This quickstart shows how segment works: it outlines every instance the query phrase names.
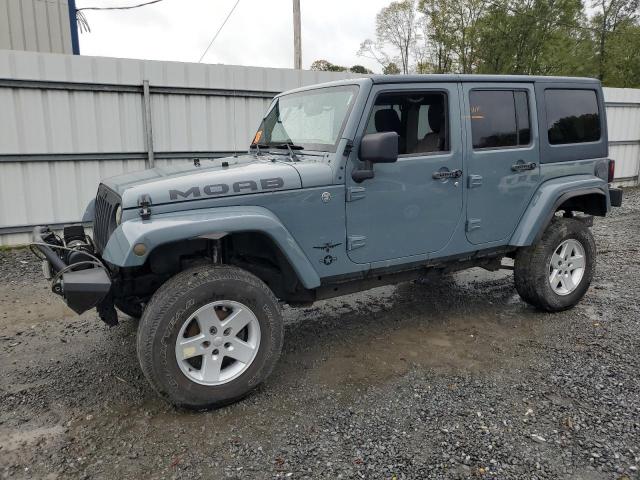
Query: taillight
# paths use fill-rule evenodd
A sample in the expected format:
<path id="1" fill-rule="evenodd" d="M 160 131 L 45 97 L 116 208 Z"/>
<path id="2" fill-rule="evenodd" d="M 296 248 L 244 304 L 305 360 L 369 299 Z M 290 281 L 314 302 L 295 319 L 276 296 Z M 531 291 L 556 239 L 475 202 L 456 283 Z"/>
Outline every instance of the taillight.
<path id="1" fill-rule="evenodd" d="M 610 159 L 609 161 L 608 170 L 608 183 L 612 183 L 614 181 L 615 173 L 615 160 Z"/>

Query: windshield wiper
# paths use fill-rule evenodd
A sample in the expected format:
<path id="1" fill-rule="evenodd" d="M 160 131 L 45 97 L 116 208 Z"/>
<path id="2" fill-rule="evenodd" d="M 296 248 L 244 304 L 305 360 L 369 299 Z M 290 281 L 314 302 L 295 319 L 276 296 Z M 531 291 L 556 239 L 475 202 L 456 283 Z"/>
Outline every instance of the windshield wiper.
<path id="1" fill-rule="evenodd" d="M 253 143 L 250 145 L 250 149 L 256 149 L 256 153 L 257 155 L 261 155 L 262 153 L 260 149 L 263 148 L 267 149 L 271 146 L 269 144 L 263 143 Z"/>
<path id="2" fill-rule="evenodd" d="M 297 156 L 294 152 L 294 150 L 301 150 L 305 149 L 301 146 L 296 145 L 292 143 L 287 142 L 282 144 L 274 145 L 275 148 L 282 149 L 287 149 L 289 153 L 290 160 L 293 161 L 299 161 L 298 157 Z"/>
<path id="3" fill-rule="evenodd" d="M 293 161 L 299 161 L 298 157 L 297 156 L 294 152 L 294 150 L 302 150 L 305 148 L 304 147 L 297 145 L 296 145 L 291 142 L 286 142 L 281 144 L 273 145 L 274 148 L 283 149 L 287 149 L 289 152 L 290 160 Z"/>
<path id="4" fill-rule="evenodd" d="M 286 142 L 278 144 L 258 143 L 254 143 L 250 145 L 250 149 L 256 149 L 256 154 L 259 155 L 263 154 L 261 149 L 266 149 L 273 148 L 277 149 L 288 150 L 289 156 L 292 161 L 298 161 L 297 155 L 294 152 L 294 150 L 303 150 L 304 147 L 296 145 L 291 142 Z"/>

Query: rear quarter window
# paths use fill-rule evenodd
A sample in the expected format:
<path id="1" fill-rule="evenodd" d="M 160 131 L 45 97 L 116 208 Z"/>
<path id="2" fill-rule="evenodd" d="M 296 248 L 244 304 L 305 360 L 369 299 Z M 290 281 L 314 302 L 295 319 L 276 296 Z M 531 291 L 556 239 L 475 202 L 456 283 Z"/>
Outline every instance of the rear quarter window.
<path id="1" fill-rule="evenodd" d="M 596 91 L 588 89 L 546 89 L 545 94 L 545 100 L 548 136 L 548 140 L 551 145 L 556 145 L 595 142 L 601 139 L 601 124 Z"/>

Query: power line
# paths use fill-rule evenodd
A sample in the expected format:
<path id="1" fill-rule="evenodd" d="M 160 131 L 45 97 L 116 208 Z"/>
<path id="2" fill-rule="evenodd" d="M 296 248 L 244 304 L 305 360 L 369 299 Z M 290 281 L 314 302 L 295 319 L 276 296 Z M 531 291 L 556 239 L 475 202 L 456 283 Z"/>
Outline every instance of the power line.
<path id="1" fill-rule="evenodd" d="M 151 1 L 129 6 L 105 7 L 85 7 L 76 9 L 76 13 L 84 10 L 126 10 L 133 9 L 153 4 L 160 2 L 164 0 L 151 0 Z"/>
<path id="2" fill-rule="evenodd" d="M 236 8 L 240 1 L 241 0 L 237 0 L 236 2 L 223 22 L 211 40 L 209 44 L 201 56 L 198 62 L 199 63 L 201 63 L 203 59 L 209 50 L 220 33 L 232 14 Z"/>

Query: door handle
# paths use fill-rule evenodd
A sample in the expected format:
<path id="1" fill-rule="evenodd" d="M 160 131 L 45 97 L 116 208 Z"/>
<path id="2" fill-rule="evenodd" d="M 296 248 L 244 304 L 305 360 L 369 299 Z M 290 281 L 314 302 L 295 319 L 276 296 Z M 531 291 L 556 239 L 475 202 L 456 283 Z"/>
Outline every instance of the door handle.
<path id="1" fill-rule="evenodd" d="M 534 170 L 537 166 L 536 162 L 531 162 L 527 163 L 521 162 L 523 163 L 517 163 L 512 165 L 511 168 L 513 171 L 517 172 L 530 170 Z"/>
<path id="2" fill-rule="evenodd" d="M 457 170 L 447 171 L 439 171 L 433 172 L 432 177 L 434 179 L 439 179 L 458 178 L 462 176 L 462 170 L 456 169 Z"/>

